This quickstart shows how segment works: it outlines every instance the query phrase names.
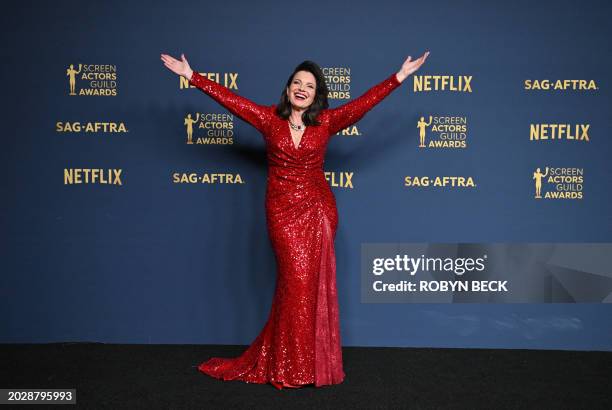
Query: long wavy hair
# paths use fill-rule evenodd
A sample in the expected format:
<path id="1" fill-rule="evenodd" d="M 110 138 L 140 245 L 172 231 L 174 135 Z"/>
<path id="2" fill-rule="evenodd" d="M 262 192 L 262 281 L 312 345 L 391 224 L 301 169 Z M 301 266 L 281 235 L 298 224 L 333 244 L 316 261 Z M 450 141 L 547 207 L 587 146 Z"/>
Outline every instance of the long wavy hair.
<path id="1" fill-rule="evenodd" d="M 299 71 L 307 71 L 313 74 L 316 80 L 316 90 L 313 102 L 302 115 L 302 120 L 306 126 L 315 125 L 321 125 L 317 118 L 320 112 L 329 107 L 327 98 L 328 92 L 327 85 L 322 70 L 319 65 L 314 62 L 309 60 L 305 60 L 297 66 L 289 77 L 281 94 L 280 100 L 276 107 L 276 112 L 282 119 L 288 119 L 291 113 L 292 109 L 291 103 L 288 98 L 286 90 L 290 86 L 294 76 Z"/>

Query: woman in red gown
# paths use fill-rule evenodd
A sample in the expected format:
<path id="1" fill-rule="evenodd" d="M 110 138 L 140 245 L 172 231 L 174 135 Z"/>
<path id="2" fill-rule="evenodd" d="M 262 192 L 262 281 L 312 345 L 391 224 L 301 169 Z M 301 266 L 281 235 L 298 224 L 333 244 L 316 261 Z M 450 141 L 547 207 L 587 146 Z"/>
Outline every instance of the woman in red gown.
<path id="1" fill-rule="evenodd" d="M 265 141 L 268 166 L 268 173 L 265 203 L 268 232 L 277 261 L 277 276 L 273 302 L 266 324 L 252 343 L 239 357 L 231 358 L 214 357 L 199 365 L 198 370 L 215 378 L 256 383 L 270 383 L 279 389 L 313 384 L 317 387 L 341 383 L 344 379 L 339 321 L 334 243 L 338 220 L 335 198 L 324 176 L 323 166 L 326 149 L 331 136 L 356 122 L 401 84 L 406 77 L 418 69 L 428 56 L 428 52 L 413 62 L 409 56 L 398 72 L 392 74 L 359 97 L 334 109 L 328 109 L 325 79 L 319 66 L 309 60 L 300 64 L 289 78 L 279 105 L 259 105 L 192 70 L 184 56 L 177 60 L 163 53 L 160 58 L 170 70 L 184 77 L 235 115 L 248 122 L 261 132 Z"/>

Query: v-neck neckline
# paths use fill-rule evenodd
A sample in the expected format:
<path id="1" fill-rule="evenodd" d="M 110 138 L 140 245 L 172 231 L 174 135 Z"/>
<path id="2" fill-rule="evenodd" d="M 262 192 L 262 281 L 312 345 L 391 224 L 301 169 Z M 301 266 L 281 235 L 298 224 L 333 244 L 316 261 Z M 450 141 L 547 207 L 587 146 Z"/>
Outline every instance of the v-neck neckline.
<path id="1" fill-rule="evenodd" d="M 304 130 L 304 131 L 296 148 L 291 131 L 291 127 L 288 119 L 287 122 L 287 126 L 290 143 L 295 150 L 299 150 L 299 149 L 309 127 L 307 126 Z"/>

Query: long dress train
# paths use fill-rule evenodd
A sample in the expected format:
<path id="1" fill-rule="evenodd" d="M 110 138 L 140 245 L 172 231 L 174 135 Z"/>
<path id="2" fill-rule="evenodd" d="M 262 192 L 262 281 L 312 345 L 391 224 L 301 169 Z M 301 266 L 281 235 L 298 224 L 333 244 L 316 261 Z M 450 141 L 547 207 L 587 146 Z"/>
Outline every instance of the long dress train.
<path id="1" fill-rule="evenodd" d="M 252 343 L 240 356 L 233 358 L 213 357 L 197 366 L 201 372 L 222 380 L 240 380 L 251 383 L 270 383 L 279 389 L 313 384 L 317 387 L 341 383 L 345 377 L 343 369 L 339 320 L 334 243 L 338 222 L 338 217 L 335 198 L 324 176 L 323 166 L 326 149 L 331 136 L 355 123 L 401 84 L 394 73 L 359 97 L 336 108 L 323 110 L 319 115 L 320 126 L 307 126 L 298 145 L 293 142 L 288 121 L 275 114 L 276 105 L 264 106 L 238 95 L 227 88 L 194 71 L 189 81 L 235 115 L 249 123 L 261 132 L 265 140 L 268 172 L 265 202 L 267 227 L 277 264 L 276 285 L 272 304 L 267 321 L 259 334 Z"/>

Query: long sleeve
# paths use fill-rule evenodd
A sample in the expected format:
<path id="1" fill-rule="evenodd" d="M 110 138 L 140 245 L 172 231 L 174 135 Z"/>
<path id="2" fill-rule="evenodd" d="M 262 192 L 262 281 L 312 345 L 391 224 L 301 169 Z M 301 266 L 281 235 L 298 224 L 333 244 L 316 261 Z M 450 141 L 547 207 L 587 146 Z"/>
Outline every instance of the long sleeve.
<path id="1" fill-rule="evenodd" d="M 211 80 L 200 74 L 194 70 L 192 76 L 189 80 L 190 83 L 211 97 L 216 101 L 235 115 L 252 125 L 264 134 L 269 122 L 270 108 L 266 106 L 258 104 L 233 92 L 226 87 Z"/>
<path id="2" fill-rule="evenodd" d="M 395 72 L 378 84 L 372 87 L 359 97 L 336 108 L 328 110 L 329 114 L 329 131 L 332 136 L 339 131 L 355 123 L 359 120 L 371 109 L 380 102 L 401 84 L 397 78 Z"/>

